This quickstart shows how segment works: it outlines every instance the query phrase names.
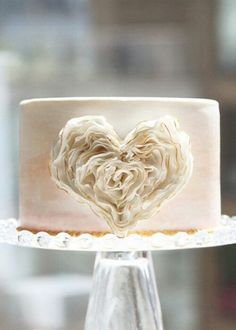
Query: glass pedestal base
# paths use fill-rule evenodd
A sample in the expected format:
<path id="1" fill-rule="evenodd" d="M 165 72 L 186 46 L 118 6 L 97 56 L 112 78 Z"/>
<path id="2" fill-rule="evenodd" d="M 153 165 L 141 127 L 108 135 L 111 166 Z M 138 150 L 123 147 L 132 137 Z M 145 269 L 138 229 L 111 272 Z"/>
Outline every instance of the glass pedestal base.
<path id="1" fill-rule="evenodd" d="M 163 330 L 160 305 L 155 282 L 150 252 L 141 252 L 155 250 L 172 250 L 191 249 L 221 246 L 236 243 L 236 217 L 222 216 L 219 225 L 211 230 L 198 230 L 194 233 L 178 232 L 173 235 L 158 233 L 149 236 L 131 235 L 119 240 L 115 235 L 109 234 L 99 237 L 87 233 L 76 236 L 63 232 L 53 235 L 47 232 L 40 232 L 34 233 L 28 230 L 18 230 L 19 222 L 15 219 L 5 219 L 0 221 L 0 243 L 14 244 L 19 246 L 67 251 L 100 251 L 97 256 L 94 274 L 94 285 L 87 313 L 86 330 L 153 330 Z"/>
<path id="2" fill-rule="evenodd" d="M 98 252 L 95 263 L 93 288 L 91 294 L 86 319 L 85 330 L 163 330 L 161 311 L 152 262 L 151 252 L 142 252 Z"/>

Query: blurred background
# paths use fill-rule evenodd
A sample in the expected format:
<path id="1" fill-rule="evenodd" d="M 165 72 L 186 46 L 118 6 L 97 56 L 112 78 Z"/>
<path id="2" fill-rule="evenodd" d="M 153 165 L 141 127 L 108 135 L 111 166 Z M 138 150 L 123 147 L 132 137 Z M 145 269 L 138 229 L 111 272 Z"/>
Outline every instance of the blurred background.
<path id="1" fill-rule="evenodd" d="M 0 218 L 18 217 L 18 151 L 19 101 L 28 98 L 55 96 L 150 96 L 205 97 L 218 99 L 221 107 L 221 117 L 222 207 L 225 214 L 236 215 L 236 11 L 236 0 L 230 0 L 88 0 L 0 0 L 0 174 Z M 90 288 L 94 257 L 92 253 L 68 253 L 27 249 L 0 245 L 0 330 L 82 330 Z M 235 245 L 194 251 L 158 252 L 153 255 L 166 330 L 227 330 L 236 329 L 236 270 Z"/>

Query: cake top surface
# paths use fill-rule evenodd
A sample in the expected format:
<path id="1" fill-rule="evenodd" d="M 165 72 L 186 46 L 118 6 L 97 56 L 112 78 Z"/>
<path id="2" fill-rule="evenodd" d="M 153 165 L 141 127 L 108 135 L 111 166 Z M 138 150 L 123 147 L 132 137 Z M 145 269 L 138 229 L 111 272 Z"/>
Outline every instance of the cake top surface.
<path id="1" fill-rule="evenodd" d="M 212 99 L 202 98 L 188 98 L 166 97 L 51 97 L 49 98 L 38 98 L 28 99 L 21 101 L 20 105 L 25 107 L 26 106 L 33 103 L 46 102 L 73 102 L 78 101 L 82 102 L 91 101 L 104 101 L 111 102 L 113 101 L 128 102 L 143 101 L 147 102 L 174 103 L 179 103 L 197 106 L 204 106 L 204 105 L 208 106 L 215 105 L 213 106 L 219 105 L 218 101 Z"/>

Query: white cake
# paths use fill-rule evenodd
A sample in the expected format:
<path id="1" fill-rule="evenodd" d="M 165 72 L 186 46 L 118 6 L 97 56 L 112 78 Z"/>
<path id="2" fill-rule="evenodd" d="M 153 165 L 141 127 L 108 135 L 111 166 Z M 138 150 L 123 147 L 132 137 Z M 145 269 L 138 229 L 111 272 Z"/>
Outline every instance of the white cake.
<path id="1" fill-rule="evenodd" d="M 111 231 L 119 236 L 124 236 L 131 232 L 147 235 L 160 231 L 171 233 L 178 231 L 192 232 L 199 229 L 211 229 L 218 225 L 221 212 L 220 206 L 219 115 L 218 103 L 214 100 L 200 99 L 153 98 L 55 98 L 26 100 L 21 103 L 21 157 L 20 180 L 20 227 L 36 231 L 42 230 L 52 232 L 67 231 L 75 234 L 86 233 L 102 235 Z"/>

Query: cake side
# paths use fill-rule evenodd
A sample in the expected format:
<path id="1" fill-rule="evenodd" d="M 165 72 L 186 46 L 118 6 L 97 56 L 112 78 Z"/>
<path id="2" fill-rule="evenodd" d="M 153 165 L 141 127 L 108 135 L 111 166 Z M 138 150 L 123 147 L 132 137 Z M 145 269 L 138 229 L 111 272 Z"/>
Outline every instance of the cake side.
<path id="1" fill-rule="evenodd" d="M 87 205 L 78 203 L 62 190 L 58 189 L 51 179 L 49 169 L 50 153 L 60 131 L 67 121 L 73 118 L 89 115 L 98 116 L 104 116 L 123 139 L 140 121 L 155 120 L 162 116 L 169 115 L 177 118 L 184 131 L 190 136 L 194 161 L 194 168 L 192 176 L 188 184 L 180 194 L 163 206 L 159 212 L 150 219 L 139 221 L 131 231 L 143 233 L 152 233 L 158 231 L 164 231 L 191 230 L 216 227 L 220 218 L 219 152 L 219 114 L 217 102 L 189 99 L 64 99 L 30 101 L 23 103 L 21 111 L 21 142 L 20 219 L 22 227 L 35 230 L 60 231 L 99 233 L 111 232 L 111 230 L 107 223 L 95 215 Z"/>

